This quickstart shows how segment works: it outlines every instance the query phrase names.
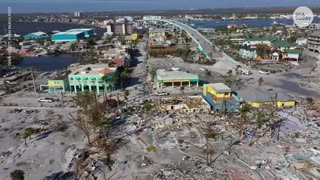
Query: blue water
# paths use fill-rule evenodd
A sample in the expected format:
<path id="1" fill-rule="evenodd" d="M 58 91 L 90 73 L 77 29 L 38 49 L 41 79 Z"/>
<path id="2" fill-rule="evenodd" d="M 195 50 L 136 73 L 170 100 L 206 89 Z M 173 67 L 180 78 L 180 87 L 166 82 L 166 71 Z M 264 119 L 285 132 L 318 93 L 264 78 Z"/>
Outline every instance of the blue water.
<path id="1" fill-rule="evenodd" d="M 69 55 L 61 55 L 59 56 L 50 56 L 30 57 L 24 57 L 24 58 L 17 66 L 17 67 L 24 68 L 31 68 L 38 71 L 49 71 L 62 70 L 67 68 L 70 64 L 75 63 L 76 63 L 79 57 L 80 56 L 74 55 L 75 56 Z"/>
<path id="2" fill-rule="evenodd" d="M 93 28 L 95 32 L 99 35 L 102 35 L 106 30 L 101 28 L 93 27 L 95 26 L 82 25 L 67 23 L 51 23 L 31 22 L 25 22 L 27 23 L 21 22 L 13 22 L 11 27 L 13 35 L 14 34 L 25 35 L 32 32 L 42 31 L 47 33 L 56 30 L 61 31 L 65 31 L 70 29 L 79 28 Z M 5 34 L 7 33 L 5 29 L 7 22 L 0 21 L 0 36 L 1 34 Z"/>
<path id="3" fill-rule="evenodd" d="M 269 19 L 265 20 L 226 20 L 224 21 L 220 20 L 202 21 L 189 21 L 184 23 L 187 23 L 189 25 L 193 24 L 193 27 L 196 28 L 200 27 L 201 28 L 212 28 L 225 27 L 231 24 L 233 24 L 240 25 L 245 24 L 248 26 L 253 26 L 257 27 L 266 26 L 272 26 L 273 22 L 276 21 L 279 23 L 282 23 L 287 25 L 291 25 L 293 24 L 293 20 L 291 19 L 278 19 L 276 20 Z M 320 23 L 320 18 L 314 18 L 314 23 Z"/>

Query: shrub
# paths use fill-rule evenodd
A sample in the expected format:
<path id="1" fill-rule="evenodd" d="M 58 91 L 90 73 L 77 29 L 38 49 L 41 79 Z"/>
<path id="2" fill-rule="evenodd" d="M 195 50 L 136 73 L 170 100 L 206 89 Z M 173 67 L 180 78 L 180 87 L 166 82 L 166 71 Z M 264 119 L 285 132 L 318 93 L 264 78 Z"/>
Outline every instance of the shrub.
<path id="1" fill-rule="evenodd" d="M 12 180 L 24 180 L 24 172 L 21 170 L 16 170 L 10 173 L 10 175 Z"/>
<path id="2" fill-rule="evenodd" d="M 149 152 L 151 152 L 156 151 L 156 147 L 154 146 L 150 146 L 145 149 Z"/>

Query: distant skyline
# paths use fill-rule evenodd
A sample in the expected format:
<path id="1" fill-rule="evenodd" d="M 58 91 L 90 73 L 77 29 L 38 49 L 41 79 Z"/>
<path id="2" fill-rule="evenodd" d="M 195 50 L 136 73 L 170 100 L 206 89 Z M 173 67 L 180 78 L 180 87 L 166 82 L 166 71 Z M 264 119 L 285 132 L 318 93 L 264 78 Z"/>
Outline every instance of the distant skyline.
<path id="1" fill-rule="evenodd" d="M 267 7 L 285 7 L 306 6 L 311 7 L 316 6 L 320 6 L 320 0 L 0 0 L 0 13 L 7 13 L 7 7 L 10 6 L 13 13 L 31 13 L 42 12 L 46 13 L 57 12 L 69 12 L 80 11 L 84 12 L 111 11 L 126 11 L 149 10 L 161 10 L 184 9 L 192 9 L 215 8 L 244 8 Z"/>

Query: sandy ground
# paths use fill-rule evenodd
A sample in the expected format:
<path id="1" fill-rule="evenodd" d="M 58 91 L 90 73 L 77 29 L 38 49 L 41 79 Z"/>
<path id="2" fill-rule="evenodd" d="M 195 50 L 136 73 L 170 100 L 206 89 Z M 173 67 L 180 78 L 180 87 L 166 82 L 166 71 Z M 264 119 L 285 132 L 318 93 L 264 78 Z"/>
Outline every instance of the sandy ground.
<path id="1" fill-rule="evenodd" d="M 10 179 L 10 173 L 16 169 L 24 170 L 26 179 L 42 179 L 50 174 L 62 171 L 66 172 L 74 152 L 78 148 L 83 148 L 85 143 L 82 133 L 79 129 L 74 126 L 72 121 L 70 118 L 70 113 L 74 113 L 75 110 L 57 108 L 45 109 L 34 109 L 35 112 L 28 114 L 24 112 L 18 113 L 12 112 L 11 114 L 10 109 L 0 108 L 1 119 L 0 124 L 0 151 L 9 151 L 12 153 L 7 157 L 0 157 L 0 179 L 5 180 Z M 50 129 L 33 136 L 27 140 L 27 147 L 24 143 L 22 136 L 24 129 L 30 127 L 41 128 L 40 122 L 47 122 L 49 126 L 60 123 L 64 124 L 66 129 L 61 131 Z"/>

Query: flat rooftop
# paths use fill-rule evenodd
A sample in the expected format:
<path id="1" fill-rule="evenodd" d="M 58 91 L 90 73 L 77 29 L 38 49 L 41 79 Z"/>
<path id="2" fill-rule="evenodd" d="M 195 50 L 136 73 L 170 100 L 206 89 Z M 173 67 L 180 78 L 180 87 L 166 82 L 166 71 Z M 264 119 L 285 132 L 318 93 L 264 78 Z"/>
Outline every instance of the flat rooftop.
<path id="1" fill-rule="evenodd" d="M 87 76 L 94 75 L 92 76 L 99 75 L 103 75 L 115 72 L 117 68 L 109 67 L 108 64 L 89 64 L 87 65 L 81 65 L 77 68 L 76 68 L 68 75 L 83 75 Z"/>
<path id="2" fill-rule="evenodd" d="M 206 87 L 209 86 L 213 88 L 216 92 L 221 93 L 227 92 L 231 92 L 231 88 L 230 88 L 226 85 L 223 83 L 215 83 L 211 84 L 207 84 L 203 85 Z"/>
<path id="3" fill-rule="evenodd" d="M 158 69 L 156 75 L 157 73 L 157 79 L 160 80 L 199 80 L 199 76 L 194 74 L 189 73 L 180 71 L 167 71 L 164 69 Z"/>

